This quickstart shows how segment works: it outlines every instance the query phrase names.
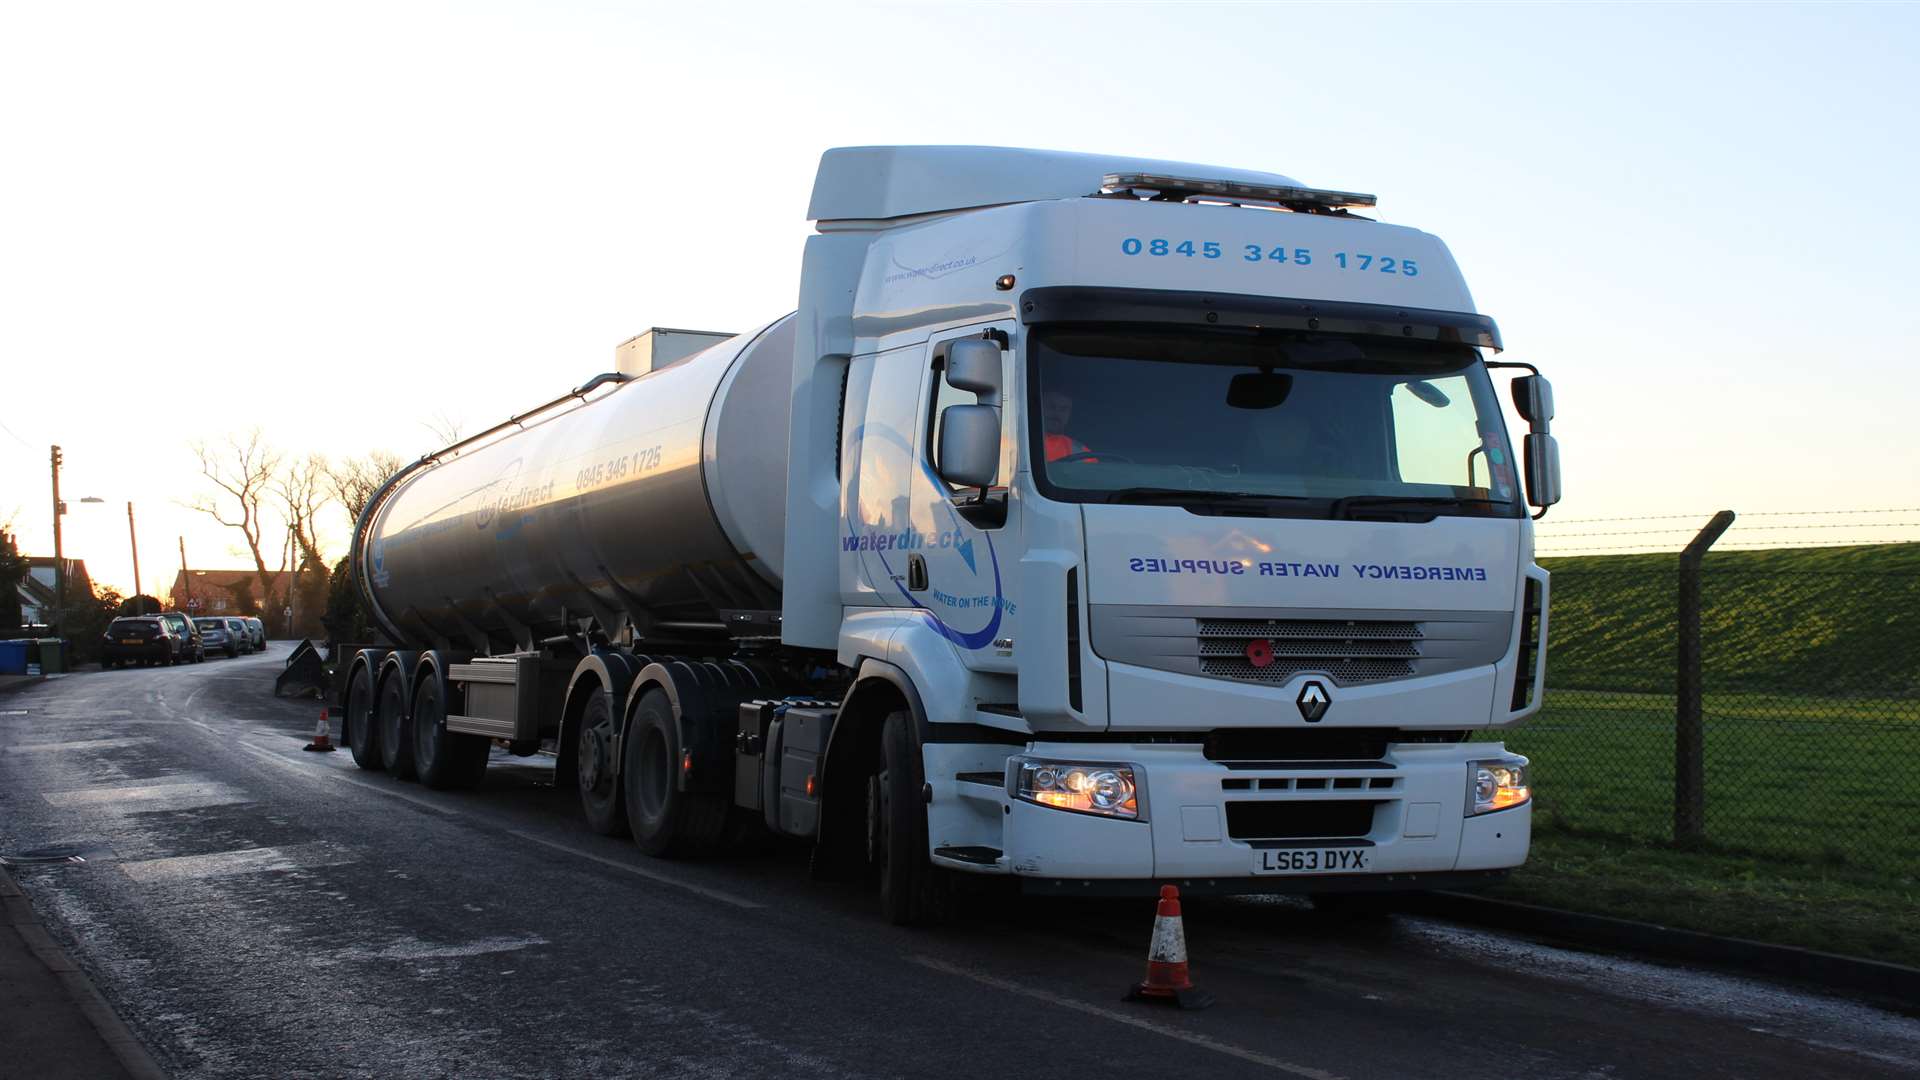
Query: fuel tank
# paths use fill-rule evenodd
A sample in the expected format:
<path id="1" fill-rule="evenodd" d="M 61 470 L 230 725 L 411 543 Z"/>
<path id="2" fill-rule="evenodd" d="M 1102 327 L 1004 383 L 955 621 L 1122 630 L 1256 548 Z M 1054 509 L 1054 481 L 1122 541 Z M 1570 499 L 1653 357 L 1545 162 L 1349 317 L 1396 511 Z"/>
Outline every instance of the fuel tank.
<path id="1" fill-rule="evenodd" d="M 724 634 L 730 613 L 779 610 L 795 321 L 792 315 L 722 342 L 680 363 L 600 389 L 585 389 L 401 470 L 364 510 L 355 532 L 353 573 L 377 625 L 397 643 L 423 647 L 442 642 L 483 652 L 502 652 L 594 624 L 611 635 L 629 623 L 640 639 L 683 640 Z"/>

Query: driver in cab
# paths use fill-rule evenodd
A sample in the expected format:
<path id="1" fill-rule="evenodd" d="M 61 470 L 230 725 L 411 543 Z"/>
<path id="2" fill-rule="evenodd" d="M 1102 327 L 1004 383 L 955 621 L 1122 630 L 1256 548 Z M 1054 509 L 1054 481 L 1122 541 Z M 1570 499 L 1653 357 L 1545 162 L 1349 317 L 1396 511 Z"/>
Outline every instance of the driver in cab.
<path id="1" fill-rule="evenodd" d="M 1048 463 L 1059 461 L 1090 462 L 1097 461 L 1088 447 L 1065 432 L 1073 411 L 1073 398 L 1064 393 L 1050 390 L 1042 393 L 1042 419 L 1045 458 Z"/>

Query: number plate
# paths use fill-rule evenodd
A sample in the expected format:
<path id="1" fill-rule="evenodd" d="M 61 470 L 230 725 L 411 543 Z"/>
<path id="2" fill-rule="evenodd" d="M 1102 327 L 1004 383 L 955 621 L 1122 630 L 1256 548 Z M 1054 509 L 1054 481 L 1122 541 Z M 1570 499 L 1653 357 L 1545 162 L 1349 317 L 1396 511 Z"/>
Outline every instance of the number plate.
<path id="1" fill-rule="evenodd" d="M 1253 873 L 1272 875 L 1361 873 L 1370 870 L 1369 850 L 1362 848 L 1287 848 L 1283 849 L 1258 849 L 1254 852 Z"/>
<path id="2" fill-rule="evenodd" d="M 121 639 L 121 644 L 128 646 L 136 646 L 144 644 L 146 643 L 140 639 Z"/>

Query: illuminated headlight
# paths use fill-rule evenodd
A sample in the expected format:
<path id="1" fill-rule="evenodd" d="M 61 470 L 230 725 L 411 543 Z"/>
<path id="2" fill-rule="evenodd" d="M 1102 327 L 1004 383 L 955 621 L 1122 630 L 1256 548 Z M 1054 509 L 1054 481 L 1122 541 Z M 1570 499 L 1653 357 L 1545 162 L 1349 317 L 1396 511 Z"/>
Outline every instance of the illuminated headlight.
<path id="1" fill-rule="evenodd" d="M 1107 763 L 1083 763 L 1016 759 L 1015 796 L 1023 800 L 1054 808 L 1129 820 L 1141 820 L 1139 793 L 1133 766 Z"/>
<path id="2" fill-rule="evenodd" d="M 1507 809 L 1527 803 L 1531 797 L 1528 758 L 1516 756 L 1470 762 L 1466 815 L 1471 816 Z"/>

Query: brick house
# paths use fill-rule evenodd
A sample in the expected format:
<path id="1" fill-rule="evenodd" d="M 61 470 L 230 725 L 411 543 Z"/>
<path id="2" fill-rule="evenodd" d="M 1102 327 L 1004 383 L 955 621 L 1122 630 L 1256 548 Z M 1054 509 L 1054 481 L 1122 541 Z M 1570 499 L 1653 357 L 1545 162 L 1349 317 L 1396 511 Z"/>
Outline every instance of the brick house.
<path id="1" fill-rule="evenodd" d="M 269 572 L 269 592 L 263 593 L 259 574 L 253 569 L 190 569 L 177 572 L 167 600 L 169 610 L 185 611 L 197 615 L 238 615 L 276 611 L 285 604 L 288 573 Z M 251 607 L 241 600 L 242 595 L 251 601 Z"/>

